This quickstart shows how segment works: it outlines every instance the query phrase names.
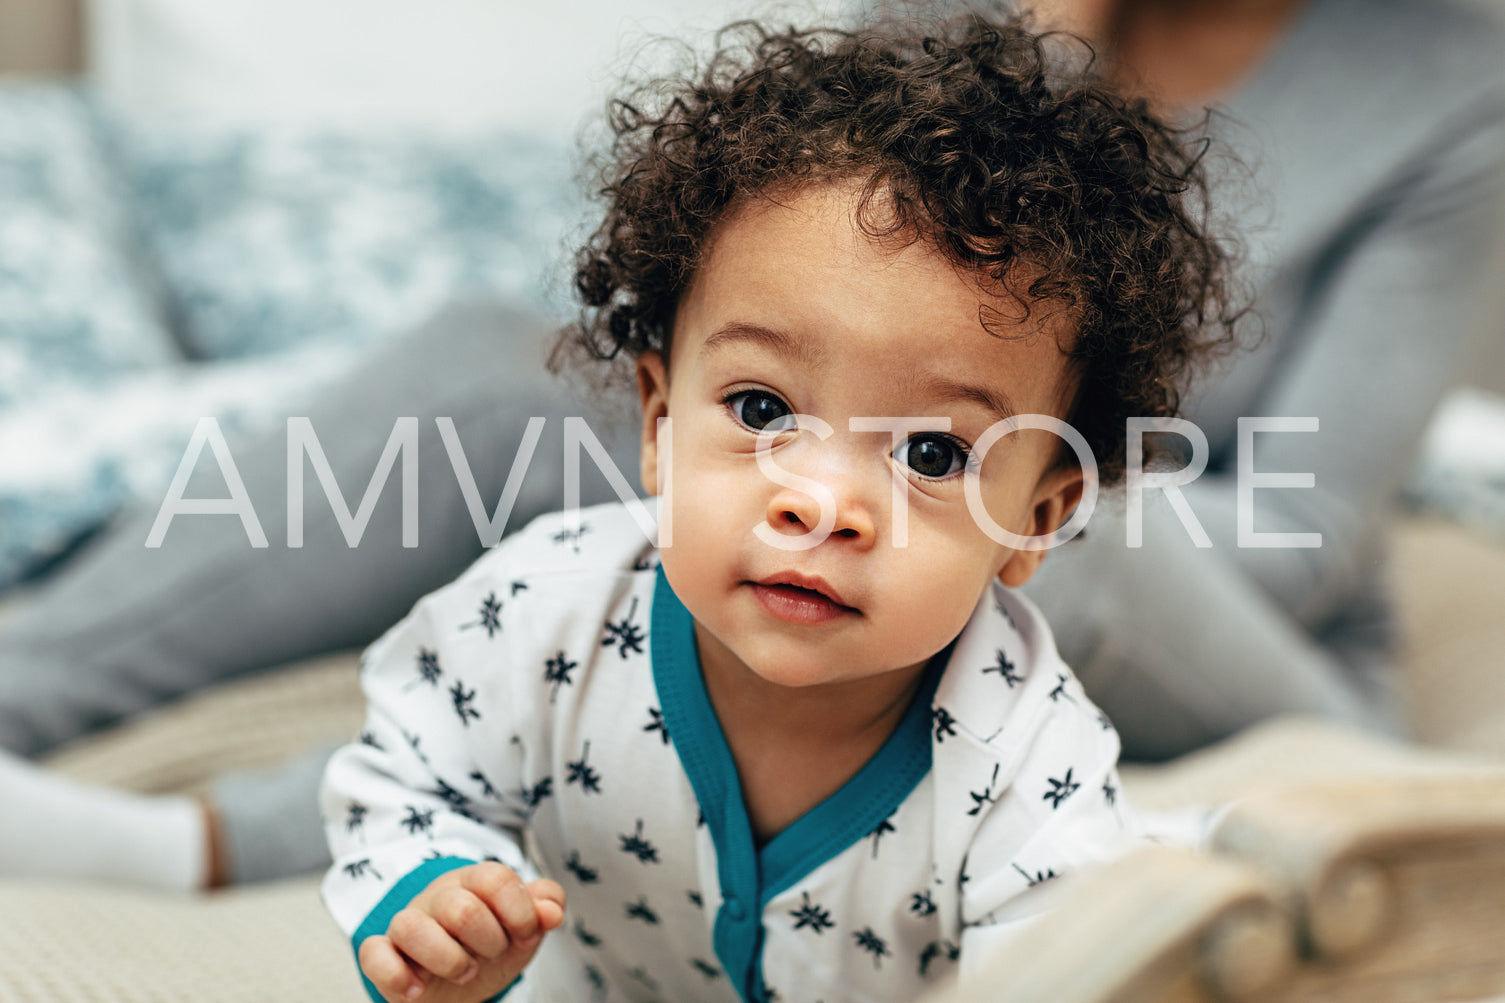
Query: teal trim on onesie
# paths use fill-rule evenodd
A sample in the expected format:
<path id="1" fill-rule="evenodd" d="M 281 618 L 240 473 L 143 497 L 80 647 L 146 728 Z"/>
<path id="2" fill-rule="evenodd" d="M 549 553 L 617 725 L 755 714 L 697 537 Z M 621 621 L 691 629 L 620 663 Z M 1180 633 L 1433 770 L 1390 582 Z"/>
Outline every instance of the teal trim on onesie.
<path id="1" fill-rule="evenodd" d="M 456 857 L 441 857 L 425 861 L 398 881 L 365 918 L 352 936 L 352 945 L 357 957 L 357 967 L 359 972 L 358 953 L 364 940 L 372 936 L 385 934 L 394 916 L 405 907 L 437 878 L 450 871 L 477 863 L 472 860 Z M 374 1003 L 385 1003 L 384 998 L 362 971 L 361 976 L 365 989 Z M 522 980 L 520 976 L 502 992 L 491 998 L 490 1003 L 503 998 Z"/>
<path id="2" fill-rule="evenodd" d="M 732 754 L 707 693 L 699 662 L 692 618 L 671 588 L 660 566 L 654 593 L 650 639 L 654 679 L 671 740 L 689 779 L 716 848 L 722 901 L 712 930 L 717 957 L 745 1003 L 767 1003 L 761 968 L 763 941 L 762 915 L 770 900 L 874 830 L 900 806 L 931 767 L 930 705 L 950 652 L 949 646 L 932 660 L 918 690 L 898 726 L 875 755 L 837 791 L 779 833 L 759 851 L 755 845 Z"/>

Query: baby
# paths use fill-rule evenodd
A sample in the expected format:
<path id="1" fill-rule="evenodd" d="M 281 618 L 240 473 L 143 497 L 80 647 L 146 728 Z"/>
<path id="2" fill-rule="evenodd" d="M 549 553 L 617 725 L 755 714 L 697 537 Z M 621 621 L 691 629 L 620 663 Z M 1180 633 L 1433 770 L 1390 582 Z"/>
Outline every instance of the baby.
<path id="1" fill-rule="evenodd" d="M 1115 778 L 1118 738 L 1061 661 L 1038 610 L 1018 593 L 1056 541 L 1075 533 L 1099 487 L 1123 478 L 1125 417 L 1174 415 L 1181 372 L 1222 343 L 1222 255 L 1184 199 L 1200 190 L 1195 159 L 1143 109 L 1061 65 L 1022 24 L 968 16 L 930 28 L 888 24 L 858 34 L 736 31 L 702 77 L 614 108 L 603 223 L 580 257 L 575 282 L 587 309 L 563 356 L 634 359 L 642 416 L 642 483 L 658 496 L 658 543 L 641 504 L 609 505 L 540 520 L 504 542 L 372 646 L 363 662 L 368 728 L 330 763 L 322 799 L 336 861 L 324 882 L 325 902 L 352 939 L 372 999 L 772 1001 L 910 1001 L 984 957 L 1042 907 L 1038 886 L 1118 852 L 1133 829 Z"/>

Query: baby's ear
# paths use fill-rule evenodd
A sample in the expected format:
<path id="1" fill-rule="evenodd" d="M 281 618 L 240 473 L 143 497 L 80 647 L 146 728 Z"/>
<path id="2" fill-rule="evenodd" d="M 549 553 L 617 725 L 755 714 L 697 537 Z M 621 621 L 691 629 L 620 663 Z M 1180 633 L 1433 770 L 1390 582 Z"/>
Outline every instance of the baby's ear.
<path id="1" fill-rule="evenodd" d="M 640 459 L 640 478 L 643 489 L 650 494 L 656 495 L 660 493 L 659 477 L 658 420 L 668 416 L 668 378 L 664 360 L 660 353 L 648 350 L 638 358 L 636 369 L 642 416 Z"/>
<path id="2" fill-rule="evenodd" d="M 1084 492 L 1084 479 L 1082 471 L 1074 464 L 1068 467 L 1057 468 L 1042 475 L 1035 492 L 1028 527 L 1021 535 L 1042 537 L 1054 533 L 1071 517 L 1081 500 Z M 1007 559 L 997 575 L 1000 582 L 1011 587 L 1020 587 L 1031 578 L 1045 558 L 1048 549 L 1010 551 Z"/>

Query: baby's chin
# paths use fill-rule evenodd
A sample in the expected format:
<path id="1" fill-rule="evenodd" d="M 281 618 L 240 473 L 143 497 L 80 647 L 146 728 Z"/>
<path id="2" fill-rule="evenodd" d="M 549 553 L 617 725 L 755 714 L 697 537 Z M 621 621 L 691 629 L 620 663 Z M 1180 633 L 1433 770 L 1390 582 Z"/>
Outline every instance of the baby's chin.
<path id="1" fill-rule="evenodd" d="M 821 665 L 803 666 L 791 665 L 786 662 L 779 662 L 769 666 L 748 665 L 750 669 L 766 682 L 792 690 L 808 690 L 829 685 L 835 685 L 861 678 L 848 675 L 831 666 Z"/>
<path id="2" fill-rule="evenodd" d="M 884 663 L 876 664 L 857 658 L 830 659 L 814 657 L 808 651 L 797 655 L 742 658 L 743 665 L 766 682 L 795 691 L 802 690 L 811 691 L 825 687 L 838 687 L 844 685 L 857 685 L 905 668 Z"/>

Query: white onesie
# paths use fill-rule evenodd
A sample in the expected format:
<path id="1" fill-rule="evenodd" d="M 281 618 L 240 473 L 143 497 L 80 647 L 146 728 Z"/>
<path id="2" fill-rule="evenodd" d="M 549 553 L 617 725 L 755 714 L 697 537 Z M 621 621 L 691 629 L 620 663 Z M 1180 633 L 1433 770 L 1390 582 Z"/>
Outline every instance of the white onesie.
<path id="1" fill-rule="evenodd" d="M 336 753 L 326 773 L 322 804 L 335 861 L 323 884 L 324 900 L 356 949 L 440 873 L 486 858 L 561 882 L 568 896 L 565 925 L 548 936 L 523 977 L 506 993 L 510 1001 L 674 1001 L 678 1003 L 908 1001 L 982 957 L 1041 906 L 1033 887 L 1122 851 L 1134 826 L 1117 788 L 1118 737 L 1061 661 L 1037 608 L 1017 592 L 996 584 L 982 599 L 946 659 L 936 658 L 901 723 L 876 755 L 838 791 L 760 847 L 754 840 L 731 754 L 701 680 L 691 618 L 659 571 L 656 552 L 624 505 L 584 509 L 576 531 L 564 516 L 542 517 L 483 557 L 458 580 L 428 597 L 370 649 L 361 663 L 369 717 L 361 739 Z"/>

